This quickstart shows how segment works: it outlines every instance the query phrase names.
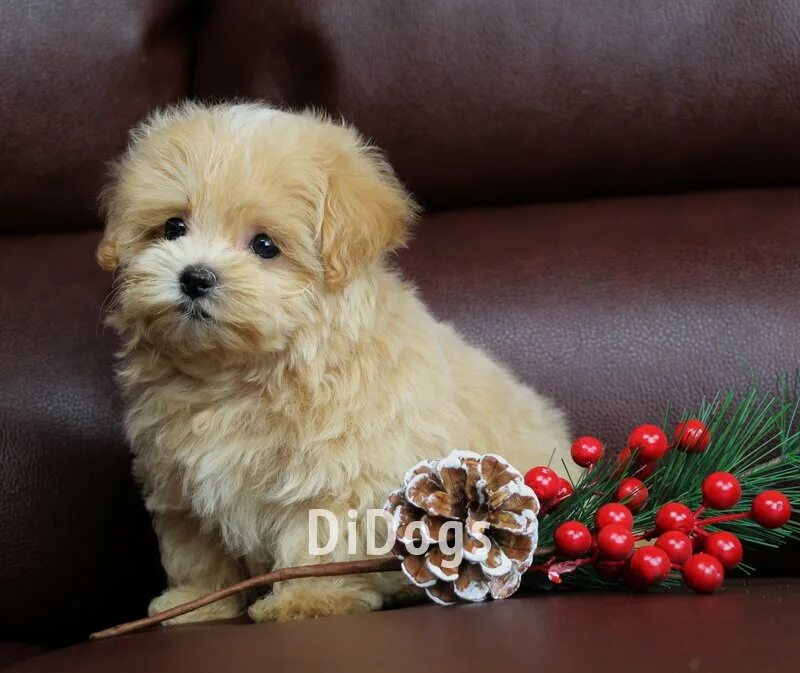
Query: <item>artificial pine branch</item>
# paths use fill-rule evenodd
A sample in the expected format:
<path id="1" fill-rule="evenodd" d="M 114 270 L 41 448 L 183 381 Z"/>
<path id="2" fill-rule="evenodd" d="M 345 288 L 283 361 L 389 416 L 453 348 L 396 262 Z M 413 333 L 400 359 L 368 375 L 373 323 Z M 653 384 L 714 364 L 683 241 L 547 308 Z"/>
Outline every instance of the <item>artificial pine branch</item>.
<path id="1" fill-rule="evenodd" d="M 781 377 L 779 394 L 765 394 L 753 384 L 738 399 L 735 389 L 710 401 L 702 401 L 696 413 L 684 412 L 679 419 L 698 418 L 709 427 L 711 442 L 706 452 L 692 454 L 675 450 L 669 451 L 653 474 L 643 481 L 649 492 L 645 505 L 635 516 L 634 534 L 640 535 L 653 529 L 656 514 L 661 506 L 670 502 L 682 502 L 695 511 L 702 506 L 702 482 L 710 474 L 717 471 L 729 472 L 740 479 L 742 490 L 741 502 L 725 513 L 747 512 L 754 497 L 766 489 L 778 489 L 787 496 L 794 507 L 800 505 L 800 401 L 797 394 L 800 385 L 800 376 Z M 575 484 L 573 494 L 562 502 L 540 522 L 539 535 L 540 545 L 551 546 L 556 528 L 567 520 L 578 520 L 593 529 L 595 513 L 601 506 L 613 500 L 620 481 L 630 474 L 635 462 L 635 455 L 624 468 L 610 459 L 602 463 Z M 800 521 L 791 521 L 781 528 L 767 529 L 748 519 L 739 519 L 714 525 L 710 530 L 726 530 L 736 535 L 747 548 L 779 546 L 790 539 L 800 539 Z M 609 588 L 622 586 L 618 581 L 602 577 L 589 565 L 563 576 L 563 585 L 575 588 Z M 549 589 L 559 586 L 534 573 L 526 577 L 526 586 Z M 664 429 L 668 433 L 670 411 L 665 418 Z M 739 567 L 746 573 L 753 569 L 743 564 Z M 678 583 L 674 576 L 663 585 Z M 716 516 L 714 510 L 707 510 L 707 516 Z"/>

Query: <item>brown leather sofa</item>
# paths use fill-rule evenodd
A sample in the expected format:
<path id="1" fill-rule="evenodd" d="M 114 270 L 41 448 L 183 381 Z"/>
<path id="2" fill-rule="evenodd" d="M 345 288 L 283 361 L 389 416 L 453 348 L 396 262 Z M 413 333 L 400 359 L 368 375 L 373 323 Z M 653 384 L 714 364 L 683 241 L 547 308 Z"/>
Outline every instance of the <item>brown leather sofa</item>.
<path id="1" fill-rule="evenodd" d="M 785 578 L 732 581 L 720 596 L 524 595 L 501 603 L 447 608 L 429 606 L 290 624 L 229 624 L 172 628 L 99 643 L 83 643 L 90 631 L 141 615 L 164 583 L 153 533 L 131 478 L 112 376 L 113 338 L 101 327 L 101 307 L 111 284 L 92 259 L 100 225 L 95 202 L 106 162 L 124 147 L 128 127 L 153 108 L 191 96 L 204 99 L 259 98 L 287 107 L 318 106 L 349 119 L 386 149 L 400 175 L 428 210 L 400 263 L 434 310 L 567 408 L 575 431 L 596 433 L 618 448 L 632 424 L 661 418 L 666 400 L 680 408 L 722 388 L 754 378 L 770 386 L 776 372 L 797 367 L 800 357 L 800 4 L 792 0 L 249 0 L 4 0 L 0 5 L 0 665 L 15 671 L 378 671 L 623 670 L 645 661 L 649 671 L 798 671 L 800 660 L 793 638 L 800 608 L 800 583 Z M 774 554 L 762 566 L 778 576 L 796 574 L 797 556 Z"/>

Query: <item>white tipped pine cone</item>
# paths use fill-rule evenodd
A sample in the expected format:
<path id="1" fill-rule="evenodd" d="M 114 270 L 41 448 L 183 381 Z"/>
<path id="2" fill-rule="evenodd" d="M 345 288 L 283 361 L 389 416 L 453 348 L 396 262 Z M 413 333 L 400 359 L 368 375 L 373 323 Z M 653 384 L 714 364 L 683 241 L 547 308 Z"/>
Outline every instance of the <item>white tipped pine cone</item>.
<path id="1" fill-rule="evenodd" d="M 494 454 L 481 455 L 464 451 L 455 451 L 443 459 L 420 462 L 406 473 L 403 488 L 391 493 L 384 508 L 393 518 L 396 540 L 394 552 L 402 561 L 403 572 L 414 585 L 425 588 L 427 595 L 437 603 L 448 605 L 462 600 L 477 602 L 488 598 L 501 599 L 512 595 L 519 587 L 522 575 L 531 564 L 537 543 L 539 502 L 531 488 L 525 485 L 522 475 L 505 460 Z M 440 541 L 445 541 L 449 552 L 441 547 Z M 462 541 L 460 554 L 458 544 L 459 536 Z"/>

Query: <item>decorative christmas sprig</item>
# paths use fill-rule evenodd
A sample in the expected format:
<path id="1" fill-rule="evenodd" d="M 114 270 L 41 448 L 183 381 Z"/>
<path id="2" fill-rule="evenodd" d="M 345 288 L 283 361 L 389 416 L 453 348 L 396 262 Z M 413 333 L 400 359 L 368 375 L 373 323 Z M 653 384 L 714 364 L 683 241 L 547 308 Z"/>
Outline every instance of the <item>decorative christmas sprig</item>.
<path id="1" fill-rule="evenodd" d="M 397 536 L 395 556 L 279 569 L 244 581 L 169 610 L 94 634 L 92 638 L 106 638 L 146 628 L 236 593 L 290 579 L 403 570 L 413 584 L 423 588 L 439 603 L 504 598 L 515 591 L 524 572 L 526 586 L 539 588 L 570 587 L 592 588 L 673 586 L 682 582 L 699 593 L 718 590 L 728 569 L 752 570 L 741 561 L 746 548 L 775 547 L 800 536 L 800 523 L 790 519 L 792 507 L 800 504 L 800 375 L 781 378 L 781 393 L 768 396 L 752 385 L 738 400 L 735 391 L 702 403 L 696 413 L 683 413 L 670 442 L 662 427 L 647 424 L 635 428 L 618 460 L 602 460 L 606 448 L 596 437 L 581 437 L 572 445 L 571 459 L 585 470 L 578 480 L 564 479 L 547 466 L 533 467 L 524 477 L 498 455 L 455 452 L 443 459 L 423 461 L 409 470 L 400 489 L 389 494 L 386 509 L 392 515 Z M 462 522 L 466 535 L 461 558 L 451 558 L 439 535 L 447 522 Z M 419 541 L 429 545 L 423 554 L 410 550 Z M 668 409 L 663 427 L 670 423 Z"/>
<path id="2" fill-rule="evenodd" d="M 572 447 L 573 461 L 589 470 L 575 485 L 571 496 L 550 502 L 547 468 L 535 468 L 526 474 L 526 481 L 543 500 L 543 510 L 550 513 L 540 521 L 540 543 L 555 552 L 544 564 L 546 575 L 529 574 L 525 585 L 544 589 L 560 585 L 589 588 L 669 586 L 681 581 L 700 592 L 715 589 L 721 584 L 724 570 L 737 566 L 747 573 L 753 569 L 741 562 L 743 548 L 774 547 L 800 535 L 800 523 L 790 520 L 791 506 L 800 504 L 800 438 L 796 376 L 790 389 L 784 380 L 780 394 L 768 396 L 752 385 L 737 402 L 735 391 L 701 404 L 697 414 L 683 414 L 670 443 L 661 427 L 646 424 L 635 429 L 617 461 L 598 462 L 604 451 L 600 441 L 590 437 L 579 438 Z"/>

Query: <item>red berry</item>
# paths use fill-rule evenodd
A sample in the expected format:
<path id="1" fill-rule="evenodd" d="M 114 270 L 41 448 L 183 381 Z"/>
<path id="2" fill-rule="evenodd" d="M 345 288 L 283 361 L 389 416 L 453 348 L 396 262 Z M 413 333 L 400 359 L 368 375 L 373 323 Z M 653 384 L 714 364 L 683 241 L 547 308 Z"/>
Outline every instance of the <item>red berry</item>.
<path id="1" fill-rule="evenodd" d="M 615 472 L 615 476 L 621 474 L 629 465 L 631 460 L 632 454 L 629 448 L 625 447 L 619 454 L 616 461 L 617 465 Z"/>
<path id="2" fill-rule="evenodd" d="M 734 534 L 723 531 L 715 532 L 707 536 L 704 543 L 704 551 L 718 559 L 725 569 L 732 569 L 741 562 L 743 555 L 743 550 L 741 542 Z"/>
<path id="3" fill-rule="evenodd" d="M 635 512 L 643 506 L 648 496 L 648 490 L 640 480 L 632 477 L 622 479 L 615 495 L 616 501 L 624 501 L 631 511 Z"/>
<path id="4" fill-rule="evenodd" d="M 752 504 L 751 512 L 754 519 L 762 526 L 766 528 L 776 528 L 782 526 L 788 522 L 791 516 L 791 506 L 787 497 L 779 491 L 769 490 L 761 493 L 755 498 Z"/>
<path id="5" fill-rule="evenodd" d="M 571 447 L 571 456 L 574 462 L 578 465 L 586 468 L 597 464 L 603 456 L 604 452 L 604 447 L 601 441 L 595 437 L 587 436 L 583 436 L 575 440 Z"/>
<path id="6" fill-rule="evenodd" d="M 671 562 L 667 552 L 655 546 L 647 546 L 636 549 L 629 562 L 629 570 L 635 584 L 651 585 L 660 583 L 669 575 L 671 568 Z"/>
<path id="7" fill-rule="evenodd" d="M 633 517 L 628 507 L 619 503 L 608 503 L 599 508 L 595 517 L 595 522 L 597 529 L 603 528 L 604 526 L 616 523 L 620 524 L 629 529 L 633 529 Z"/>
<path id="8" fill-rule="evenodd" d="M 556 495 L 556 499 L 560 500 L 567 497 L 572 495 L 574 490 L 572 484 L 567 479 L 563 478 L 559 478 L 559 489 Z"/>
<path id="9" fill-rule="evenodd" d="M 617 562 L 598 559 L 594 565 L 597 572 L 601 577 L 608 579 L 615 579 L 621 577 L 625 570 L 626 566 L 624 562 Z"/>
<path id="10" fill-rule="evenodd" d="M 534 492 L 539 500 L 544 501 L 550 500 L 556 497 L 560 486 L 559 482 L 560 478 L 555 471 L 548 467 L 542 466 L 532 468 L 526 473 L 524 478 L 525 484 L 529 486 Z"/>
<path id="11" fill-rule="evenodd" d="M 687 560 L 682 569 L 684 583 L 697 593 L 712 593 L 721 587 L 724 577 L 724 568 L 718 559 L 706 553 L 699 553 L 692 556 Z"/>
<path id="12" fill-rule="evenodd" d="M 734 506 L 739 500 L 741 496 L 741 488 L 739 480 L 734 476 L 727 472 L 714 472 L 703 481 L 702 490 L 705 505 L 715 509 L 728 509 Z"/>
<path id="13" fill-rule="evenodd" d="M 685 505 L 681 503 L 674 502 L 663 505 L 658 511 L 655 519 L 656 529 L 660 532 L 675 530 L 685 533 L 689 533 L 693 529 L 695 521 L 694 513 Z"/>
<path id="14" fill-rule="evenodd" d="M 599 554 L 606 559 L 614 561 L 620 561 L 629 558 L 633 552 L 635 540 L 632 531 L 620 524 L 610 524 L 600 529 L 597 535 L 597 546 Z"/>
<path id="15" fill-rule="evenodd" d="M 629 588 L 635 591 L 643 592 L 647 590 L 649 586 L 646 581 L 637 576 L 631 569 L 630 565 L 626 562 L 622 577 Z"/>
<path id="16" fill-rule="evenodd" d="M 659 461 L 655 460 L 641 463 L 637 462 L 633 472 L 636 477 L 642 480 L 647 478 L 654 473 L 658 466 Z"/>
<path id="17" fill-rule="evenodd" d="M 708 428 L 705 423 L 698 419 L 689 419 L 677 425 L 673 439 L 676 448 L 689 452 L 698 453 L 704 452 L 708 447 L 711 438 Z"/>
<path id="18" fill-rule="evenodd" d="M 647 462 L 659 459 L 667 451 L 668 445 L 667 438 L 662 429 L 657 426 L 650 424 L 644 424 L 634 429 L 628 440 L 628 447 L 633 451 L 638 451 L 638 456 L 643 462 Z"/>
<path id="19" fill-rule="evenodd" d="M 681 565 L 693 554 L 693 546 L 692 541 L 686 534 L 676 530 L 671 530 L 665 532 L 659 536 L 655 543 L 655 546 L 663 550 L 674 564 Z"/>
<path id="20" fill-rule="evenodd" d="M 591 547 L 592 541 L 592 536 L 588 528 L 583 524 L 577 521 L 567 521 L 559 526 L 556 530 L 554 536 L 554 540 L 557 551 L 562 555 L 571 558 L 578 558 L 583 556 L 588 552 Z"/>
<path id="21" fill-rule="evenodd" d="M 620 452 L 617 458 L 617 462 L 623 465 L 629 462 L 632 456 L 632 453 L 629 447 L 624 447 Z"/>

